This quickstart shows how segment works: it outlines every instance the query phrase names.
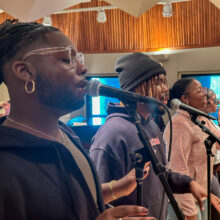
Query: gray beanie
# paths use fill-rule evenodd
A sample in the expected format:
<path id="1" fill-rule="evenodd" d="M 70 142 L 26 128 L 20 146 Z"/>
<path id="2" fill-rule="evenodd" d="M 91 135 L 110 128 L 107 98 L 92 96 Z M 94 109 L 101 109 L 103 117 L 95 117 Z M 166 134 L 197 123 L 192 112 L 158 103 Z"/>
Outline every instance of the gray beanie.
<path id="1" fill-rule="evenodd" d="M 158 75 L 159 74 L 166 74 L 166 73 L 165 69 L 161 66 L 161 64 L 151 59 L 146 55 L 142 53 L 137 52 L 124 56 L 120 57 L 116 62 L 115 69 L 119 74 L 119 79 L 120 85 L 123 90 L 125 90 L 129 91 L 133 89 L 137 86 L 144 81 L 148 80 L 154 76 Z"/>

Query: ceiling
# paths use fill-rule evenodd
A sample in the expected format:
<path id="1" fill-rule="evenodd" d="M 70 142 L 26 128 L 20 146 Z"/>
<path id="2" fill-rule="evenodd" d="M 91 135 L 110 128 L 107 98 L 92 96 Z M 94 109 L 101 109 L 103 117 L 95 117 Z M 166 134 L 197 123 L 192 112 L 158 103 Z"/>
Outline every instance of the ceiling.
<path id="1" fill-rule="evenodd" d="M 0 12 L 6 12 L 12 16 L 17 18 L 22 21 L 33 21 L 43 17 L 57 12 L 61 12 L 65 13 L 65 9 L 72 6 L 76 5 L 80 3 L 90 2 L 90 3 L 98 1 L 90 0 L 53 0 L 53 4 L 51 4 L 51 0 L 22 0 L 18 1 L 10 0 L 1 0 L 0 5 Z M 193 1 L 191 0 L 134 0 L 107 0 L 103 1 L 101 0 L 97 0 L 101 2 L 106 2 L 114 7 L 116 7 L 124 11 L 133 16 L 138 17 L 153 7 L 157 4 L 161 4 L 165 5 L 173 3 L 178 3 L 188 1 Z M 216 7 L 220 8 L 220 0 L 210 0 Z"/>
<path id="2" fill-rule="evenodd" d="M 74 11 L 65 11 L 65 13 L 51 14 L 53 24 L 64 32 L 76 45 L 79 50 L 85 53 L 120 53 L 138 51 L 160 51 L 166 49 L 170 49 L 174 50 L 179 49 L 197 48 L 206 47 L 220 46 L 220 10 L 216 7 L 208 0 L 197 0 L 172 3 L 173 12 L 173 16 L 169 18 L 162 17 L 163 5 L 156 4 L 146 12 L 138 11 L 143 14 L 137 18 L 120 9 L 121 5 L 117 5 L 110 9 L 106 10 L 107 21 L 104 23 L 98 23 L 96 19 L 97 15 L 97 10 L 90 10 L 94 7 L 113 7 L 106 1 L 91 0 L 93 1 L 83 0 L 86 2 L 67 8 Z M 145 0 L 140 1 L 138 5 L 138 0 L 126 0 L 127 3 L 136 3 L 139 9 L 144 7 Z M 6 13 L 0 13 L 0 22 L 13 17 Z M 162 1 L 151 0 L 155 3 Z M 38 22 L 42 22 L 42 19 L 38 19 Z M 61 8 L 58 12 L 63 12 Z M 119 0 L 114 1 L 119 3 Z M 120 0 L 122 3 L 124 0 Z M 76 10 L 81 10 L 80 12 Z"/>

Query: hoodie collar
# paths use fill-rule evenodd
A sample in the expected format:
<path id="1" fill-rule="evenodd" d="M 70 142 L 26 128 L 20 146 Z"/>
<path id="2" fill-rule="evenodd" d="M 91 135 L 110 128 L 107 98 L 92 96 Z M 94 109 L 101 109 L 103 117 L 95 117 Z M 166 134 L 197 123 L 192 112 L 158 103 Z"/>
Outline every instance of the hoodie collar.
<path id="1" fill-rule="evenodd" d="M 127 111 L 125 107 L 122 106 L 118 103 L 111 103 L 111 101 L 108 105 L 107 111 L 108 115 L 107 119 L 105 120 L 107 120 L 113 117 L 121 117 L 126 119 L 127 120 L 131 121 L 131 120 Z M 146 125 L 152 118 L 150 114 L 147 120 L 140 115 L 141 120 L 141 124 L 144 125 Z"/>

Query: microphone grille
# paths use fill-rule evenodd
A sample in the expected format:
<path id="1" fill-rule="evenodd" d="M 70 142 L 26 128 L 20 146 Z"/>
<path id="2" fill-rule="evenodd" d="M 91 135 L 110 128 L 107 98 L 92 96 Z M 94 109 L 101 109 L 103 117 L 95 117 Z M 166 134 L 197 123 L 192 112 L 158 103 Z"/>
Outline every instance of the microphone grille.
<path id="1" fill-rule="evenodd" d="M 214 102 L 214 104 L 219 105 L 220 103 L 220 99 L 216 99 Z"/>
<path id="2" fill-rule="evenodd" d="M 170 103 L 171 109 L 175 109 L 174 110 L 178 109 L 181 104 L 181 101 L 178 99 L 172 99 Z"/>
<path id="3" fill-rule="evenodd" d="M 99 88 L 101 84 L 98 80 L 92 80 L 88 81 L 85 87 L 85 90 L 88 95 L 93 96 L 99 96 Z"/>

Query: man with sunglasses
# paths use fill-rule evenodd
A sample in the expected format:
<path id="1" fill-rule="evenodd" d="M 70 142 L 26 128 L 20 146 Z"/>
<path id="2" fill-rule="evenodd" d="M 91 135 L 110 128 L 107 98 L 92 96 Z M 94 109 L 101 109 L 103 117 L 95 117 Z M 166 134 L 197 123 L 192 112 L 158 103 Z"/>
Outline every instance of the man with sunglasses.
<path id="1" fill-rule="evenodd" d="M 105 184 L 101 187 L 92 162 L 80 146 L 79 140 L 70 128 L 57 121 L 60 117 L 83 106 L 85 93 L 84 88 L 86 84 L 85 75 L 87 70 L 81 61 L 79 54 L 73 44 L 61 31 L 54 27 L 46 27 L 37 23 L 21 23 L 14 20 L 8 20 L 0 25 L 0 85 L 3 81 L 8 89 L 10 98 L 11 108 L 9 116 L 0 119 L 0 219 L 5 220 L 40 220 L 95 220 L 105 220 L 132 219 L 126 216 L 133 216 L 146 214 L 146 208 L 134 206 L 125 206 L 104 210 L 102 191 L 105 201 L 112 201 L 111 192 L 112 188 Z M 134 219 L 140 220 L 149 219 L 141 216 Z"/>

